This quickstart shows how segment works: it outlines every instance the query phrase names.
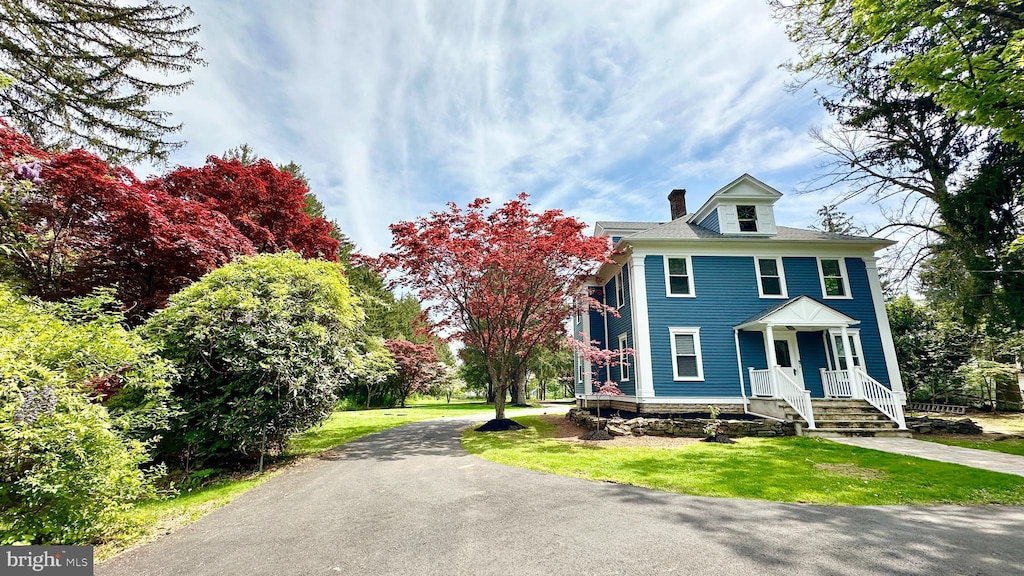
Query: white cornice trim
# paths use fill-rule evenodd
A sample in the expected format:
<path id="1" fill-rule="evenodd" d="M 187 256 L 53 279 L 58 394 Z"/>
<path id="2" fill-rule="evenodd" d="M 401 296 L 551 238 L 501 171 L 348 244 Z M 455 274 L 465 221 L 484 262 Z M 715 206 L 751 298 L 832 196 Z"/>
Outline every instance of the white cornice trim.
<path id="1" fill-rule="evenodd" d="M 654 255 L 728 256 L 756 257 L 856 257 L 865 258 L 874 257 L 875 250 L 871 245 L 842 243 L 820 242 L 780 241 L 776 242 L 760 239 L 745 238 L 741 239 L 722 239 L 728 241 L 727 245 L 711 245 L 709 240 L 690 241 L 686 240 L 667 241 L 663 240 L 646 240 L 631 242 L 633 254 Z"/>

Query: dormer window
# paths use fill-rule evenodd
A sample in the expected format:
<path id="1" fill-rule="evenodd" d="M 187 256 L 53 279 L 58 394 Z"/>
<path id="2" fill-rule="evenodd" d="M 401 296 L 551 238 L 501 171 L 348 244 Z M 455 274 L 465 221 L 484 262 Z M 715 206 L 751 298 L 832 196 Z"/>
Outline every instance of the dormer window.
<path id="1" fill-rule="evenodd" d="M 740 205 L 736 206 L 740 232 L 758 232 L 757 221 L 757 214 L 756 207 L 752 205 Z"/>

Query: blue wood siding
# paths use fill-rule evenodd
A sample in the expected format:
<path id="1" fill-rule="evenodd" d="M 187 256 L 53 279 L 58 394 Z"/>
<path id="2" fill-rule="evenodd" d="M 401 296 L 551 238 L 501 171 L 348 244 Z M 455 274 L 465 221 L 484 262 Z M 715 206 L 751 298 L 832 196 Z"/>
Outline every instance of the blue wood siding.
<path id="1" fill-rule="evenodd" d="M 592 309 L 588 312 L 590 327 L 590 336 L 591 340 L 596 341 L 596 346 L 602 349 L 606 349 L 607 343 L 605 337 L 605 327 L 604 318 L 600 312 Z M 608 293 L 606 288 L 591 289 L 591 297 L 603 303 L 607 304 L 608 300 Z M 591 375 L 601 383 L 606 379 L 606 370 L 600 370 Z"/>
<path id="2" fill-rule="evenodd" d="M 790 298 L 805 294 L 855 319 L 860 320 L 860 324 L 853 328 L 859 329 L 865 360 L 866 370 L 871 377 L 888 386 L 890 383 L 883 353 L 880 334 L 864 261 L 859 258 L 845 258 L 852 299 L 823 299 L 816 258 L 793 258 L 787 257 L 783 259 Z"/>
<path id="3" fill-rule="evenodd" d="M 778 303 L 759 298 L 753 258 L 748 256 L 693 256 L 692 261 L 695 298 L 671 298 L 666 295 L 663 256 L 646 256 L 646 262 L 651 351 L 655 395 L 672 397 L 739 396 L 741 383 L 736 356 L 733 327 Z M 861 322 L 859 326 L 868 374 L 887 385 L 888 379 L 864 261 L 848 257 L 846 261 L 853 300 L 823 300 L 816 259 L 808 257 L 785 257 L 784 262 L 789 297 L 807 295 Z M 674 382 L 669 327 L 700 327 L 704 382 Z M 816 397 L 822 394 L 818 368 L 827 366 L 821 331 L 797 334 L 807 387 Z M 749 365 L 761 370 L 767 366 L 762 334 L 758 332 L 740 332 L 744 384 L 749 392 L 746 372 Z"/>
<path id="4" fill-rule="evenodd" d="M 608 342 L 607 349 L 618 349 L 618 336 L 624 332 L 627 336 L 627 347 L 633 347 L 632 323 L 631 307 L 629 301 L 629 294 L 631 278 L 631 270 L 628 266 L 624 266 L 622 274 L 623 282 L 623 293 L 625 302 L 622 307 L 617 309 L 619 318 L 609 313 L 607 318 L 608 326 Z M 615 365 L 606 371 L 602 371 L 602 382 L 607 379 L 614 380 L 626 395 L 635 395 L 635 368 L 630 371 L 630 382 L 621 382 L 621 368 Z M 615 299 L 617 277 L 613 277 L 605 286 L 605 293 L 609 299 L 609 304 L 614 307 L 619 306 Z M 635 367 L 635 362 L 631 362 L 631 368 Z M 610 375 L 605 373 L 610 371 Z"/>
<path id="5" fill-rule="evenodd" d="M 819 369 L 827 366 L 827 360 L 822 330 L 815 332 L 797 332 L 797 341 L 803 374 L 805 388 L 810 391 L 812 397 L 824 397 L 823 385 Z"/>
<path id="6" fill-rule="evenodd" d="M 739 336 L 743 370 L 743 376 L 745 391 L 748 397 L 752 395 L 751 384 L 749 378 L 749 368 L 752 367 L 756 370 L 762 370 L 767 368 L 767 360 L 764 343 L 764 336 L 762 332 L 746 331 L 740 331 Z"/>
<path id="7" fill-rule="evenodd" d="M 721 231 L 718 214 L 718 210 L 715 209 L 697 225 L 720 234 Z"/>

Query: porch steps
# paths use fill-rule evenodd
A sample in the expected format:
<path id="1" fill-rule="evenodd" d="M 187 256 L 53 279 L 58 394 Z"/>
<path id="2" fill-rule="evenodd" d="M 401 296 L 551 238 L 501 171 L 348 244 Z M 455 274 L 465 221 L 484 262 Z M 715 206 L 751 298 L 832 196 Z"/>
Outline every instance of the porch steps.
<path id="1" fill-rule="evenodd" d="M 780 406 L 786 414 L 786 420 L 796 423 L 797 435 L 808 437 L 911 437 L 911 432 L 907 430 L 898 430 L 895 423 L 865 400 L 841 399 L 812 399 L 811 403 L 817 429 L 808 429 L 803 419 L 787 403 Z"/>

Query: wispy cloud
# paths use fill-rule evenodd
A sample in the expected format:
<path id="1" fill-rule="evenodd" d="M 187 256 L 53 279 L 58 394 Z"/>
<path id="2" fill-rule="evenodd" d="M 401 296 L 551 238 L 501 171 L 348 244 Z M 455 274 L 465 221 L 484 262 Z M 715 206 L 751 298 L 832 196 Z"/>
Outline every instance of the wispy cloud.
<path id="1" fill-rule="evenodd" d="M 208 66 L 195 72 L 195 86 L 185 94 L 156 103 L 184 122 L 188 146 L 172 160 L 184 164 L 200 164 L 205 157 L 247 141 L 271 160 L 299 162 L 332 216 L 367 252 L 378 252 L 391 243 L 387 225 L 484 194 L 500 201 L 526 190 L 538 207 L 557 207 L 584 219 L 662 219 L 667 210 L 665 196 L 673 187 L 688 187 L 696 203 L 743 172 L 751 172 L 786 193 L 813 168 L 814 147 L 805 134 L 808 127 L 824 120 L 810 93 L 791 95 L 783 89 L 788 76 L 777 66 L 792 56 L 792 48 L 764 5 L 752 2 L 475 2 L 385 0 L 378 2 L 217 1 L 194 3 Z"/>

